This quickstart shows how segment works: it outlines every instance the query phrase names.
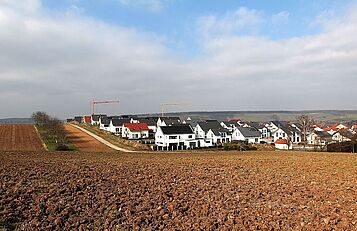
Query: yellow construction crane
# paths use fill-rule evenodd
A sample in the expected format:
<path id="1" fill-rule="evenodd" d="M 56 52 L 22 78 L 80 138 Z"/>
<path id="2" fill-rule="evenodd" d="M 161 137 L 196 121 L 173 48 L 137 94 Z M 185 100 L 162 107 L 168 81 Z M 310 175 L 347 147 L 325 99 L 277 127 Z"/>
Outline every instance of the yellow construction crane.
<path id="1" fill-rule="evenodd" d="M 95 100 L 93 99 L 91 103 L 91 113 L 92 115 L 95 114 L 95 105 L 98 104 L 106 104 L 119 103 L 119 100 L 109 100 L 101 101 Z"/>

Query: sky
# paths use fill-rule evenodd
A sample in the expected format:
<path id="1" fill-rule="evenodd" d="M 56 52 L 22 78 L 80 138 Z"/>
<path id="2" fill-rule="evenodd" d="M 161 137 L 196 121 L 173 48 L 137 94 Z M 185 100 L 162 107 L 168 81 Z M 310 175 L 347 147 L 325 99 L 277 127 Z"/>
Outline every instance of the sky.
<path id="1" fill-rule="evenodd" d="M 96 111 L 100 113 L 117 114 L 151 113 L 160 111 L 160 103 L 172 103 L 180 105 L 166 107 L 168 111 L 271 110 L 356 109 L 357 64 L 357 4 L 356 0 L 287 0 L 283 1 L 267 0 L 224 0 L 52 0 L 0 0 L 0 118 L 13 117 L 28 117 L 35 111 L 41 110 L 60 118 L 89 114 L 91 100 L 119 100 L 120 104 L 97 105 Z"/>

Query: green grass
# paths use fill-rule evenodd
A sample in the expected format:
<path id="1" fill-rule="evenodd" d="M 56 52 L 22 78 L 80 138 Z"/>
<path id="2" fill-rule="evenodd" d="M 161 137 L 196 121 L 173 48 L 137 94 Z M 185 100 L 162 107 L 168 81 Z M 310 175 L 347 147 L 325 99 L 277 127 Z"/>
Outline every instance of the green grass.
<path id="1" fill-rule="evenodd" d="M 115 145 L 122 148 L 135 151 L 142 151 L 140 150 L 150 151 L 151 149 L 148 145 L 142 144 L 132 141 L 124 139 L 109 132 L 104 131 L 95 126 L 84 124 L 77 125 L 89 131 L 98 136 Z"/>
<path id="2" fill-rule="evenodd" d="M 45 144 L 49 152 L 50 151 L 56 151 L 58 147 L 59 144 L 53 139 L 49 139 L 47 134 L 48 132 L 46 129 L 36 126 L 37 129 L 39 134 L 40 134 L 42 140 Z M 63 144 L 67 146 L 68 148 L 69 149 L 65 151 L 78 151 L 78 148 L 71 143 L 67 140 L 63 143 Z"/>

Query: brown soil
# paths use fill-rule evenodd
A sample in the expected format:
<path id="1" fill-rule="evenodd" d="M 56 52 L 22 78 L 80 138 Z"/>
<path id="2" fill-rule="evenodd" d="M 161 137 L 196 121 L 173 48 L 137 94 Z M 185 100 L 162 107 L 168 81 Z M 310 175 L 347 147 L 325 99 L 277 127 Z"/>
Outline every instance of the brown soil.
<path id="1" fill-rule="evenodd" d="M 74 145 L 81 151 L 86 152 L 115 152 L 115 150 L 114 150 L 100 142 L 91 136 L 84 132 L 70 125 L 64 125 L 66 131 L 68 135 L 67 136 L 68 140 Z"/>
<path id="2" fill-rule="evenodd" d="M 120 153 L 28 153 L 2 152 L 0 156 L 0 221 L 6 224 L 17 224 L 20 230 L 156 230 L 166 229 L 172 230 L 344 230 L 357 230 L 357 155 L 292 152 L 255 152 L 181 153 L 130 154 Z"/>
<path id="3" fill-rule="evenodd" d="M 111 143 L 117 146 L 128 150 L 137 151 L 152 151 L 149 145 L 141 144 L 141 143 L 130 140 L 124 139 L 109 132 L 99 129 L 99 127 L 86 124 L 78 124 L 78 126 L 80 126 L 85 129 L 93 133 Z"/>
<path id="4" fill-rule="evenodd" d="M 36 131 L 34 125 L 20 125 L 18 124 L 14 125 L 11 124 L 7 125 L 0 125 L 0 151 L 39 151 L 44 150 L 43 144 Z"/>

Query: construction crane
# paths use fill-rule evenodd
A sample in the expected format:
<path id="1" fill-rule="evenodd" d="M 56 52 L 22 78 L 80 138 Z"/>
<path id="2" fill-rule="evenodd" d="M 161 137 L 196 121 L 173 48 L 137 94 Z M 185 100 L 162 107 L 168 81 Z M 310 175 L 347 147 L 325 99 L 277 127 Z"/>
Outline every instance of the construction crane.
<path id="1" fill-rule="evenodd" d="M 160 103 L 161 111 L 161 115 L 163 118 L 166 112 L 167 112 L 167 108 L 170 106 L 176 106 L 187 105 L 189 104 L 177 103 Z"/>
<path id="2" fill-rule="evenodd" d="M 93 99 L 91 103 L 91 114 L 93 115 L 95 112 L 95 105 L 98 104 L 106 104 L 119 103 L 119 100 L 112 100 L 98 101 Z"/>

